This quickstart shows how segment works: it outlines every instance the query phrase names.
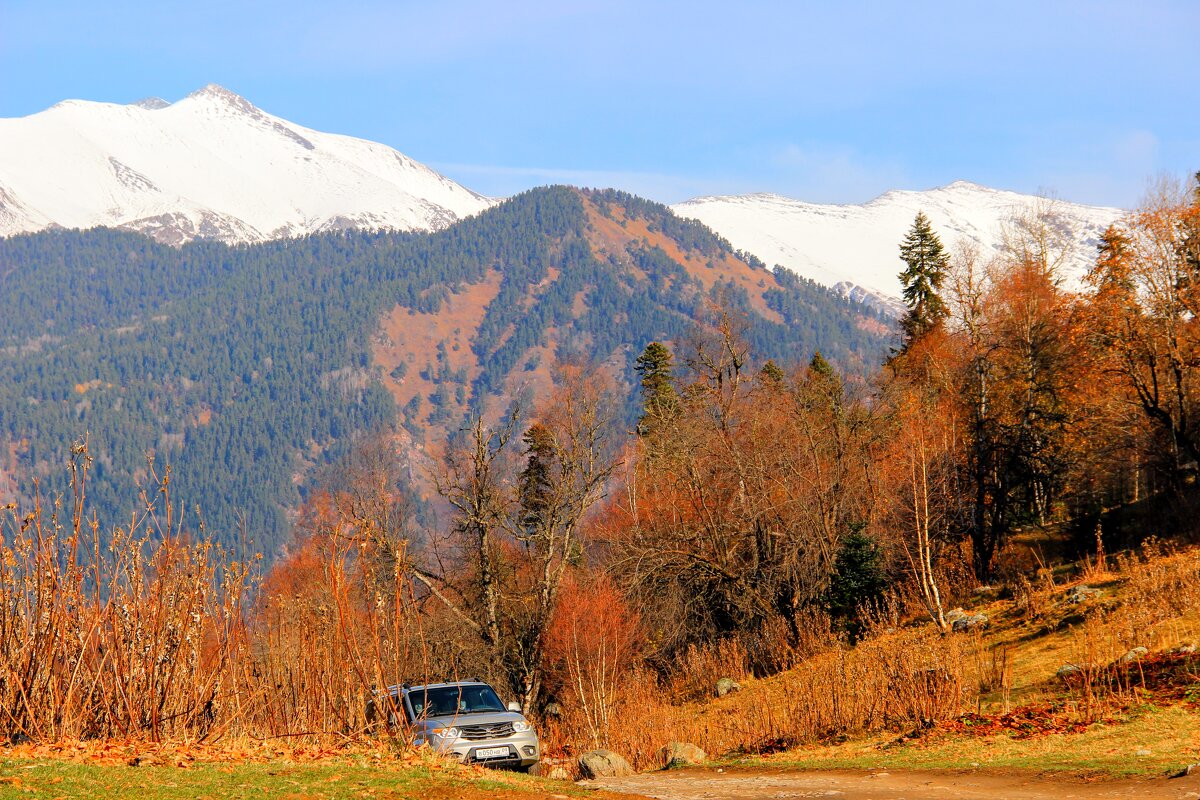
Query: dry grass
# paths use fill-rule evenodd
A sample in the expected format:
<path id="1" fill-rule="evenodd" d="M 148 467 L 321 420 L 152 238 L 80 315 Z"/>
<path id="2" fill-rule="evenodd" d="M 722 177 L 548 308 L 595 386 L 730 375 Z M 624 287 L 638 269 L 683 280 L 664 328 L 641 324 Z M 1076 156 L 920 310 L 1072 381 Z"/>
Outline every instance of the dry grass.
<path id="1" fill-rule="evenodd" d="M 458 651 L 440 652 L 441 638 L 425 635 L 424 625 L 410 584 L 383 573 L 396 567 L 360 539 L 347 536 L 335 512 L 312 522 L 315 532 L 300 557 L 289 562 L 291 574 L 274 573 L 264 587 L 252 578 L 252 564 L 229 556 L 209 542 L 184 536 L 171 500 L 169 470 L 127 525 L 102 536 L 99 523 L 82 518 L 89 459 L 86 444 L 77 445 L 72 454 L 73 495 L 44 505 L 39 497 L 27 515 L 9 505 L 0 525 L 0 742 L 48 743 L 77 740 L 205 743 L 240 738 L 284 740 L 321 747 L 363 740 L 371 732 L 394 733 L 375 724 L 386 710 L 373 705 L 373 688 L 430 674 L 451 675 Z"/>
<path id="2" fill-rule="evenodd" d="M 743 689 L 718 700 L 671 704 L 669 691 L 660 688 L 652 675 L 628 681 L 608 736 L 609 746 L 629 759 L 639 770 L 662 766 L 661 748 L 670 740 L 692 742 L 710 754 L 773 752 L 803 743 L 897 727 L 907 729 L 928 727 L 954 717 L 973 704 L 973 690 L 965 677 L 968 657 L 961 639 L 946 637 L 927 628 L 875 635 L 854 648 L 824 653 L 781 675 L 762 680 L 747 680 Z M 685 672 L 729 675 L 730 666 L 718 653 L 692 655 L 693 663 Z M 570 755 L 576 748 L 560 739 L 557 744 Z M 727 672 L 716 672 L 702 664 L 723 664 Z M 737 651 L 726 645 L 723 655 L 735 658 Z"/>
<path id="3" fill-rule="evenodd" d="M 884 735 L 866 737 L 840 744 L 799 747 L 763 760 L 778 767 L 786 764 L 817 769 L 861 768 L 908 769 L 952 769 L 987 768 L 1117 775 L 1160 775 L 1200 761 L 1200 715 L 1180 705 L 1150 710 L 1119 724 L 1091 726 L 1081 733 L 1064 733 L 1022 738 L 1005 735 L 984 736 L 936 735 L 903 741 Z"/>

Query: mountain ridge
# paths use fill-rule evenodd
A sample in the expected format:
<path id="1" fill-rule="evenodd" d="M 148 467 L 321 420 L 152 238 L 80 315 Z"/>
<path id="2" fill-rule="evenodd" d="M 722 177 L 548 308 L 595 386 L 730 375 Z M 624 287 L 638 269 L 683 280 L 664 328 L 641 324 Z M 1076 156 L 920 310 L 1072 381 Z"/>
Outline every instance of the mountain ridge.
<path id="1" fill-rule="evenodd" d="M 985 258 L 1003 251 L 1003 225 L 1015 216 L 1047 209 L 1070 249 L 1065 278 L 1076 282 L 1094 259 L 1100 232 L 1121 217 L 1123 210 L 1046 199 L 961 180 L 927 190 L 890 190 L 862 204 L 815 204 L 772 193 L 698 197 L 671 206 L 674 213 L 703 222 L 738 248 L 772 266 L 780 266 L 880 308 L 896 311 L 900 293 L 899 274 L 903 268 L 897 247 L 919 210 L 925 212 L 949 250 L 965 242 L 979 246 Z"/>
<path id="2" fill-rule="evenodd" d="M 0 119 L 0 236 L 55 227 L 73 228 L 112 227 L 138 231 L 170 245 L 204 237 L 230 243 L 251 243 L 348 228 L 436 231 L 497 202 L 471 191 L 386 145 L 306 128 L 270 114 L 228 89 L 211 83 L 174 103 L 151 97 L 127 105 L 70 99 L 26 117 Z"/>

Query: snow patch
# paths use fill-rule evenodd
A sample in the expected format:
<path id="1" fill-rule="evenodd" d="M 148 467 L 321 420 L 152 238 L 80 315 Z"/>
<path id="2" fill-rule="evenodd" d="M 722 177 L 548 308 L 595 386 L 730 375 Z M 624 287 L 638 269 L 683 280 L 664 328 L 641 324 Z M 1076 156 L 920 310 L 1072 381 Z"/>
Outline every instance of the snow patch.
<path id="1" fill-rule="evenodd" d="M 66 228 L 124 227 L 176 245 L 200 237 L 241 244 L 344 228 L 437 230 L 494 205 L 496 201 L 469 190 L 383 144 L 311 130 L 269 114 L 230 90 L 211 84 L 172 104 L 155 97 L 127 105 L 70 100 L 24 118 L 0 119 L 0 237 L 59 225 Z"/>
<path id="2" fill-rule="evenodd" d="M 780 266 L 853 297 L 859 296 L 881 310 L 896 309 L 901 290 L 899 275 L 904 266 L 899 257 L 899 245 L 919 210 L 926 214 L 945 245 L 951 250 L 963 243 L 974 243 L 985 257 L 1003 250 L 1003 223 L 1046 202 L 1042 198 L 989 188 L 966 181 L 957 181 L 946 186 L 924 191 L 894 190 L 861 205 L 829 205 L 808 203 L 774 194 L 701 197 L 672 206 L 676 214 L 703 222 L 739 249 L 755 255 L 769 265 Z M 1124 213 L 1119 209 L 1088 206 L 1058 201 L 1052 205 L 1059 234 L 1072 246 L 1067 266 L 1068 280 L 1077 280 L 1094 260 L 1100 234 Z"/>

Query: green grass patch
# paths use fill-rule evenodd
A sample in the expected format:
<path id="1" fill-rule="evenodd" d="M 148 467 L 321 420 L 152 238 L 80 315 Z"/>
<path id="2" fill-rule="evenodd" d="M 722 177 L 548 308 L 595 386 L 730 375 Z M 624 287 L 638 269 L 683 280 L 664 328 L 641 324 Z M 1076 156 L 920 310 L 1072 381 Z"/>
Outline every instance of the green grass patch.
<path id="1" fill-rule="evenodd" d="M 152 798 L 193 800 L 248 797 L 305 800 L 320 798 L 386 798 L 390 800 L 434 800 L 500 798 L 542 798 L 554 795 L 579 796 L 586 793 L 571 784 L 545 781 L 514 773 L 472 771 L 454 768 L 378 766 L 363 759 L 303 764 L 242 764 L 203 762 L 188 767 L 99 765 L 54 759 L 37 760 L 0 760 L 0 800 L 15 798 Z"/>

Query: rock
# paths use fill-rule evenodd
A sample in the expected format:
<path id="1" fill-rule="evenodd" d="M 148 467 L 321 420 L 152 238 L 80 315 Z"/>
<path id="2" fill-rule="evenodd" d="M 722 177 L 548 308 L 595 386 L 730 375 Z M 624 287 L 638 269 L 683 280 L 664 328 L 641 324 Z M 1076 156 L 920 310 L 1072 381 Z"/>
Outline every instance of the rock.
<path id="1" fill-rule="evenodd" d="M 1099 589 L 1089 587 L 1085 585 L 1079 585 L 1070 590 L 1066 596 L 1067 602 L 1073 605 L 1079 605 L 1089 600 L 1098 598 L 1103 595 L 1103 591 Z"/>
<path id="2" fill-rule="evenodd" d="M 1056 675 L 1058 678 L 1066 680 L 1080 674 L 1082 671 L 1082 667 L 1075 664 L 1065 664 L 1056 671 Z"/>
<path id="3" fill-rule="evenodd" d="M 955 622 L 968 616 L 961 608 L 956 608 L 945 613 L 944 617 L 947 623 L 953 624 Z"/>
<path id="4" fill-rule="evenodd" d="M 1140 757 L 1145 757 L 1150 756 L 1153 754 L 1151 750 L 1143 748 L 1136 751 L 1136 755 Z"/>
<path id="5" fill-rule="evenodd" d="M 986 615 L 980 614 L 962 616 L 956 619 L 952 622 L 951 627 L 954 632 L 966 632 L 985 627 L 989 624 L 989 619 Z"/>
<path id="6" fill-rule="evenodd" d="M 564 766 L 551 766 L 545 776 L 548 780 L 567 781 L 571 781 L 571 775 Z"/>
<path id="7" fill-rule="evenodd" d="M 983 599 L 995 599 L 1000 595 L 1001 591 L 999 587 L 988 585 L 981 585 L 973 590 L 974 595 Z"/>
<path id="8" fill-rule="evenodd" d="M 587 779 L 594 779 L 610 777 L 624 777 L 633 775 L 634 771 L 627 761 L 621 756 L 609 750 L 598 749 L 586 752 L 579 757 L 579 766 L 582 776 Z"/>
<path id="9" fill-rule="evenodd" d="M 1200 774 L 1200 763 L 1194 763 L 1186 766 L 1178 772 L 1172 775 L 1172 777 L 1177 778 L 1185 777 L 1193 775 Z"/>
<path id="10" fill-rule="evenodd" d="M 671 741 L 661 752 L 663 762 L 668 769 L 700 764 L 707 760 L 707 754 L 699 747 L 689 743 Z"/>
<path id="11" fill-rule="evenodd" d="M 1197 649 L 1196 645 L 1192 643 L 1182 643 L 1170 652 L 1175 655 L 1188 655 L 1196 653 Z"/>
<path id="12" fill-rule="evenodd" d="M 1118 663 L 1123 664 L 1128 664 L 1136 662 L 1142 659 L 1149 652 L 1147 648 L 1142 646 L 1138 646 L 1130 650 L 1119 658 Z"/>
<path id="13" fill-rule="evenodd" d="M 561 717 L 563 712 L 562 706 L 556 702 L 550 702 L 544 708 L 544 715 L 551 717 Z"/>
<path id="14" fill-rule="evenodd" d="M 723 697 L 734 692 L 741 691 L 741 685 L 731 678 L 722 678 L 717 681 L 715 689 L 717 697 Z"/>

